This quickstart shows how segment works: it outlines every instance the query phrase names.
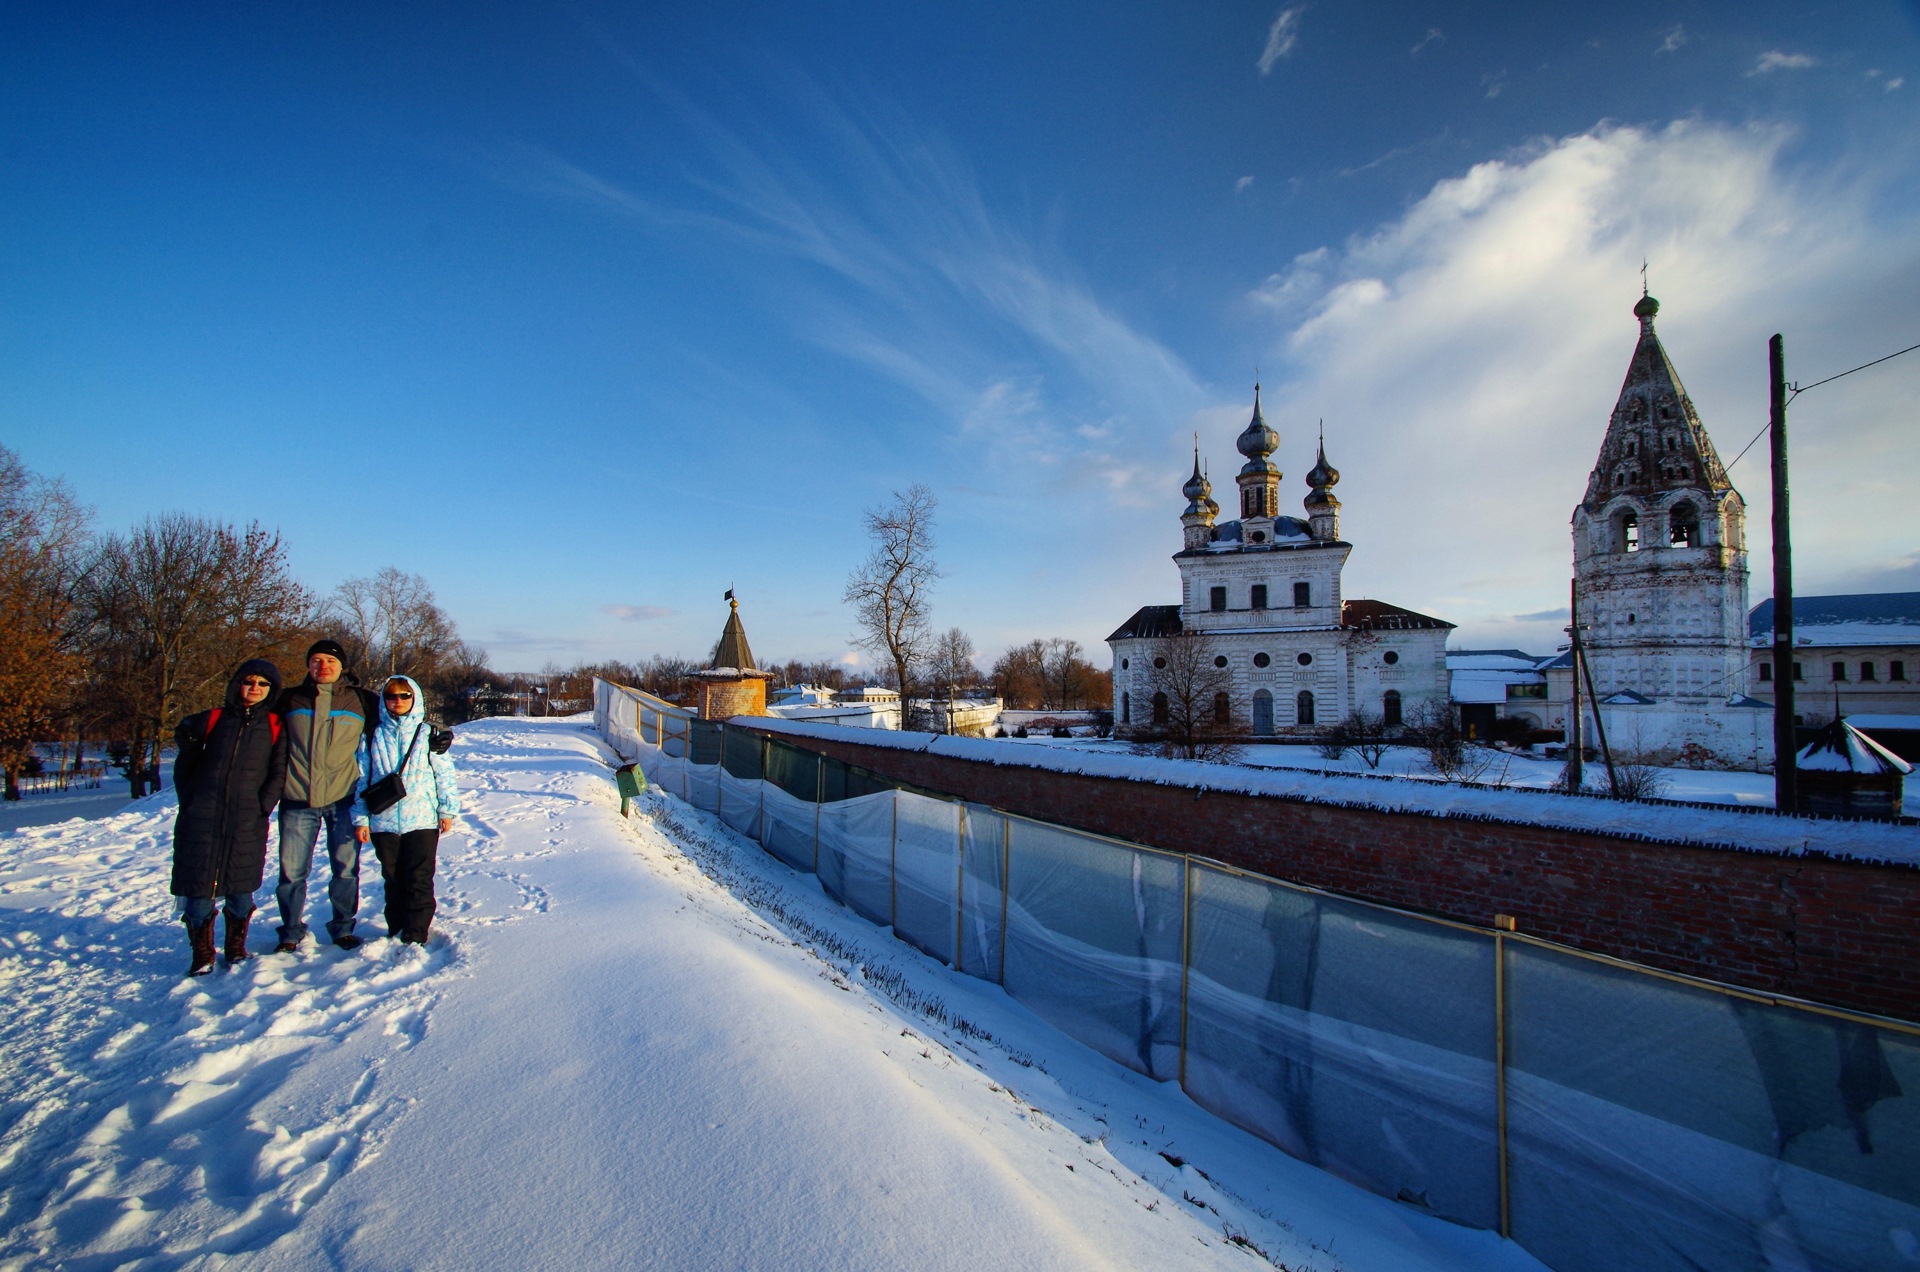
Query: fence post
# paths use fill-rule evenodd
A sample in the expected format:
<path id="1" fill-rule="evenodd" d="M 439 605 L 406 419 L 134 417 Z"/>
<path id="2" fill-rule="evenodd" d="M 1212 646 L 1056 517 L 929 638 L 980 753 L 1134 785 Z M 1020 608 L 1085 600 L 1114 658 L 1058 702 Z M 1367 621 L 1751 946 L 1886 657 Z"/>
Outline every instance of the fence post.
<path id="1" fill-rule="evenodd" d="M 716 771 L 716 803 L 715 816 L 724 823 L 724 791 L 726 770 L 727 728 L 723 722 L 716 725 L 719 732 L 719 761 Z"/>
<path id="2" fill-rule="evenodd" d="M 890 813 L 889 868 L 889 924 L 897 934 L 897 862 L 898 800 L 900 792 L 897 786 L 891 789 Z"/>
<path id="3" fill-rule="evenodd" d="M 816 776 L 816 791 L 814 801 L 813 834 L 813 872 L 817 877 L 819 862 L 819 833 L 821 810 L 824 794 L 824 757 L 815 752 Z"/>
<path id="4" fill-rule="evenodd" d="M 759 796 L 756 820 L 756 838 L 764 846 L 767 841 L 764 807 L 770 749 L 770 740 L 764 735 L 759 736 L 761 774 L 758 789 Z"/>
<path id="5" fill-rule="evenodd" d="M 1010 831 L 1012 820 L 1003 810 L 1001 816 L 1002 831 L 1002 873 L 1001 882 L 1002 902 L 1000 919 L 999 982 L 1005 987 L 1005 966 L 1010 889 Z"/>
<path id="6" fill-rule="evenodd" d="M 1180 996 L 1180 1021 L 1178 1071 L 1178 1081 L 1184 1091 L 1186 1085 L 1187 1067 L 1189 1001 L 1189 984 L 1192 944 L 1193 890 L 1193 863 L 1191 855 L 1183 855 L 1183 928 Z"/>
<path id="7" fill-rule="evenodd" d="M 1507 1077 L 1506 940 L 1497 930 L 1494 935 L 1495 1054 L 1496 1076 L 1498 1174 L 1500 1233 L 1503 1238 L 1511 1238 L 1510 1200 L 1509 1187 Z"/>
<path id="8" fill-rule="evenodd" d="M 961 970 L 961 954 L 964 926 L 964 875 L 966 826 L 967 816 L 965 802 L 956 802 L 956 882 L 954 902 L 954 940 L 951 966 L 957 971 Z"/>

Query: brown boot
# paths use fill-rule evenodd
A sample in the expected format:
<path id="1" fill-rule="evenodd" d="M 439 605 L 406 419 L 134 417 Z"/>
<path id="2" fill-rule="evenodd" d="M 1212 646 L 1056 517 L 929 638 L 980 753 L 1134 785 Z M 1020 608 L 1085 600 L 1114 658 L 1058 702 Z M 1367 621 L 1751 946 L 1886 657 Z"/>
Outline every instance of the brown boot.
<path id="1" fill-rule="evenodd" d="M 189 925 L 187 929 L 190 941 L 192 961 L 187 973 L 190 977 L 208 974 L 213 970 L 216 959 L 214 935 L 214 918 L 209 918 L 205 923 L 197 927 Z"/>
<path id="2" fill-rule="evenodd" d="M 251 915 L 236 920 L 229 914 L 226 920 L 224 955 L 229 966 L 235 965 L 252 957 L 247 947 L 247 938 Z"/>

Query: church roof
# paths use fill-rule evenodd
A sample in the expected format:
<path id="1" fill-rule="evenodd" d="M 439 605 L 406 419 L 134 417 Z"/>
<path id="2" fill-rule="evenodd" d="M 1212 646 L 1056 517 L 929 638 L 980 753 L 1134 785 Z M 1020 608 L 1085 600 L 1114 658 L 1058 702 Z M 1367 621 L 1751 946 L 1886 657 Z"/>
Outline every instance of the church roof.
<path id="1" fill-rule="evenodd" d="M 1840 772 L 1877 776 L 1904 775 L 1912 772 L 1911 765 L 1843 719 L 1836 719 L 1817 733 L 1813 740 L 1796 755 L 1796 768 L 1803 771 Z"/>
<path id="2" fill-rule="evenodd" d="M 1659 309 L 1658 301 L 1644 295 L 1633 310 L 1640 323 L 1640 333 L 1583 502 L 1593 512 L 1618 493 L 1647 498 L 1682 489 L 1702 490 L 1714 498 L 1733 489 L 1701 421 L 1655 331 L 1653 320 Z"/>
<path id="3" fill-rule="evenodd" d="M 1454 624 L 1378 600 L 1359 599 L 1343 601 L 1341 623 L 1343 627 L 1371 631 L 1422 630 L 1453 629 Z"/>
<path id="4" fill-rule="evenodd" d="M 1179 605 L 1149 605 L 1141 608 L 1107 638 L 1108 642 L 1126 639 L 1151 639 L 1179 634 L 1183 629 Z"/>

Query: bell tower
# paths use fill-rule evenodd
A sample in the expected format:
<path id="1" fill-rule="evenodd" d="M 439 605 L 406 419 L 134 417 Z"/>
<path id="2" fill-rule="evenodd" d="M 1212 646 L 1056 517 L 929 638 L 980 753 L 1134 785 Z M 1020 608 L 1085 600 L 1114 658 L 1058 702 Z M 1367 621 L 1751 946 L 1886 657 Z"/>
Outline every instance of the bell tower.
<path id="1" fill-rule="evenodd" d="M 1585 494 L 1572 517 L 1575 579 L 1590 667 L 1600 696 L 1629 691 L 1650 700 L 1722 704 L 1745 693 L 1747 572 L 1743 500 L 1732 484 L 1653 326 L 1660 302 L 1645 294 L 1633 308 L 1640 333 Z"/>
<path id="2" fill-rule="evenodd" d="M 1308 515 L 1310 537 L 1317 542 L 1337 542 L 1340 536 L 1339 513 L 1340 503 L 1330 490 L 1340 479 L 1340 473 L 1328 464 L 1324 451 L 1324 431 L 1322 427 L 1315 466 L 1305 478 L 1311 490 L 1303 503 Z"/>

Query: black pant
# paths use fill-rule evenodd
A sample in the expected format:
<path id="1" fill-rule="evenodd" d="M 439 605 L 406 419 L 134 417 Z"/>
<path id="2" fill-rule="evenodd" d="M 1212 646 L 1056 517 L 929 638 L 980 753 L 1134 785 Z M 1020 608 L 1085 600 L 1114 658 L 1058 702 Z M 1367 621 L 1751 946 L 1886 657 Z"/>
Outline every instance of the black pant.
<path id="1" fill-rule="evenodd" d="M 436 908 L 433 883 L 439 834 L 437 828 L 405 832 L 401 834 L 374 832 L 371 838 L 381 869 L 386 892 L 385 915 L 389 934 L 423 942 L 427 939 Z"/>

